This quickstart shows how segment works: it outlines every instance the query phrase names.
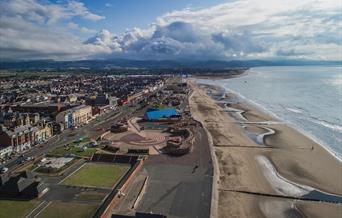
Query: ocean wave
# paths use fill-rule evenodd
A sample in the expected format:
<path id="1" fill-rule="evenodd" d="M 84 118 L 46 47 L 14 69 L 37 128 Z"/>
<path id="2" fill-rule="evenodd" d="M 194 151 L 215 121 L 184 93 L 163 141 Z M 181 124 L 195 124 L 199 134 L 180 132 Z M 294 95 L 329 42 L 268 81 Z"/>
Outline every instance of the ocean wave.
<path id="1" fill-rule="evenodd" d="M 336 132 L 342 133 L 342 126 L 339 125 L 328 121 L 313 117 L 310 117 L 310 121 L 311 121 L 319 125 L 323 126 L 332 130 Z"/>
<path id="2" fill-rule="evenodd" d="M 221 86 L 229 93 L 231 93 L 233 94 L 243 101 L 245 101 L 250 104 L 254 106 L 258 109 L 265 113 L 266 114 L 270 116 L 275 118 L 276 119 L 280 120 L 282 119 L 273 112 L 265 107 L 265 106 L 261 104 L 256 102 L 257 101 L 251 100 L 252 99 L 246 97 L 240 93 L 231 89 L 226 86 L 222 86 L 224 85 Z"/>
<path id="3" fill-rule="evenodd" d="M 295 108 L 285 107 L 286 110 L 293 112 L 297 114 L 302 114 L 304 111 L 303 110 L 299 108 Z"/>
<path id="4" fill-rule="evenodd" d="M 237 91 L 230 89 L 227 84 L 217 84 L 217 81 L 201 80 L 202 83 L 206 84 L 217 85 L 223 87 L 226 91 L 234 94 L 240 99 L 255 106 L 262 111 L 274 117 L 278 120 L 280 120 L 298 131 L 304 135 L 305 135 L 314 141 L 319 144 L 328 152 L 334 157 L 342 163 L 342 154 L 341 150 L 336 148 L 335 144 L 332 145 L 326 142 L 328 141 L 323 137 L 318 137 L 315 132 L 311 132 L 310 128 L 306 128 L 303 124 L 302 119 L 316 124 L 322 126 L 322 128 L 327 128 L 331 131 L 337 132 L 338 134 L 342 133 L 342 126 L 312 116 L 309 111 L 298 107 L 297 108 L 303 111 L 302 115 L 300 120 L 295 120 L 291 119 L 280 112 L 276 114 L 273 108 L 268 103 L 263 105 L 246 97 Z M 277 105 L 282 107 L 283 111 L 287 109 L 285 105 Z M 292 106 L 288 108 L 293 108 Z"/>
<path id="5" fill-rule="evenodd" d="M 342 75 L 340 74 L 339 73 L 336 77 L 325 81 L 327 84 L 337 88 L 339 90 L 341 90 L 342 84 Z"/>

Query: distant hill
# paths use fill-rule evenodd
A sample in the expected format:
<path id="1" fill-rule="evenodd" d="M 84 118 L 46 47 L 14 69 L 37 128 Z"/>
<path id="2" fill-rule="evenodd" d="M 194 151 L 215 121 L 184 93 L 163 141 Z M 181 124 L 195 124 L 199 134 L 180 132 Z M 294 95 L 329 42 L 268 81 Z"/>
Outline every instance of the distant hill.
<path id="1" fill-rule="evenodd" d="M 193 68 L 218 69 L 246 67 L 269 66 L 289 66 L 312 65 L 341 65 L 342 61 L 321 61 L 299 60 L 243 60 L 221 61 L 212 60 L 202 61 L 180 60 L 138 60 L 117 59 L 113 60 L 90 60 L 68 61 L 41 60 L 27 61 L 0 61 L 0 69 L 19 69 L 17 70 L 34 69 L 80 69 L 84 68 L 89 69 L 103 69 L 126 68 L 144 68 L 148 69 L 169 68 Z"/>

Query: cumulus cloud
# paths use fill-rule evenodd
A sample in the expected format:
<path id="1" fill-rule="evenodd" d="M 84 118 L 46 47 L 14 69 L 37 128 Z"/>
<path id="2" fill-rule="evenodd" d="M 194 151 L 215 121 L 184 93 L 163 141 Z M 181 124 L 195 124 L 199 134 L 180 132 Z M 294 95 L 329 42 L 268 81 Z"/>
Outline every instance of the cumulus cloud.
<path id="1" fill-rule="evenodd" d="M 257 2 L 250 0 L 239 0 L 199 10 L 186 9 L 178 11 L 174 11 L 157 18 L 155 22 L 147 29 L 135 29 L 116 36 L 112 36 L 111 40 L 106 38 L 107 42 L 101 44 L 116 45 L 111 57 L 120 57 L 168 59 L 185 58 L 230 60 L 228 59 L 279 58 L 299 58 L 333 60 L 342 60 L 341 33 L 341 12 L 342 7 L 340 1 L 306 0 L 301 1 L 289 0 L 285 1 L 277 0 L 272 1 L 262 0 Z"/>
<path id="2" fill-rule="evenodd" d="M 341 18 L 342 3 L 338 0 L 304 0 L 300 1 L 290 0 L 261 0 L 257 1 L 249 0 L 238 0 L 198 10 L 186 9 L 167 13 L 157 18 L 155 22 L 145 29 L 135 28 L 120 34 L 112 33 L 108 30 L 102 30 L 87 40 L 83 42 L 65 31 L 60 31 L 61 37 L 58 37 L 52 33 L 53 27 L 47 31 L 39 25 L 45 23 L 49 25 L 67 17 L 78 16 L 84 19 L 97 21 L 105 18 L 90 12 L 83 3 L 76 1 L 70 1 L 62 7 L 55 4 L 41 4 L 34 0 L 28 0 L 33 4 L 25 5 L 15 5 L 20 0 L 6 1 L 10 14 L 6 13 L 5 20 L 0 20 L 0 45 L 2 50 L 14 56 L 19 49 L 21 54 L 27 54 L 33 51 L 37 55 L 41 53 L 49 57 L 66 54 L 66 56 L 89 58 L 97 57 L 110 58 L 161 59 L 216 59 L 221 60 L 240 59 L 299 58 L 327 60 L 342 60 L 341 29 Z M 29 33 L 34 30 L 24 30 L 28 28 L 35 28 L 35 33 L 31 35 L 31 42 L 23 36 Z M 76 23 L 68 22 L 68 28 L 82 30 Z M 21 20 L 16 24 L 8 18 L 18 19 L 19 16 Z M 25 29 L 20 29 L 20 25 L 24 25 Z M 4 34 L 4 29 L 10 30 Z M 3 40 L 7 43 L 4 48 Z M 44 32 L 44 36 L 39 35 Z"/>
<path id="3" fill-rule="evenodd" d="M 118 40 L 110 31 L 106 30 L 102 30 L 93 37 L 89 38 L 85 43 L 85 44 L 90 45 L 94 45 L 105 48 L 109 48 L 112 52 L 118 52 L 122 51 L 121 46 L 117 40 Z"/>
<path id="4" fill-rule="evenodd" d="M 74 30 L 78 30 L 83 33 L 96 33 L 97 31 L 93 29 L 91 29 L 84 27 L 80 27 L 77 23 L 71 22 L 70 21 L 67 25 L 67 27 Z"/>
<path id="5" fill-rule="evenodd" d="M 51 31 L 43 27 L 37 26 L 21 18 L 2 18 L 0 22 L 1 35 L 0 40 L 0 46 L 1 50 L 0 54 L 0 58 L 23 58 L 27 59 L 36 58 L 52 58 L 56 59 L 73 58 L 83 58 L 85 54 L 91 55 L 92 54 L 108 54 L 112 51 L 106 47 L 102 47 L 90 44 L 84 44 L 76 37 L 61 29 L 51 29 Z"/>
<path id="6" fill-rule="evenodd" d="M 84 3 L 76 1 L 68 1 L 67 4 L 62 5 L 58 4 L 46 3 L 36 0 L 2 0 L 0 3 L 0 11 L 2 15 L 11 16 L 17 17 L 18 16 L 22 17 L 27 20 L 31 21 L 35 21 L 39 23 L 46 23 L 53 24 L 57 22 L 62 19 L 70 18 L 74 16 L 78 16 L 85 19 L 95 21 L 104 19 L 106 17 L 95 14 L 91 12 L 85 7 Z"/>
<path id="7" fill-rule="evenodd" d="M 107 54 L 111 53 L 110 48 L 88 44 L 84 44 L 81 40 L 67 31 L 70 29 L 77 30 L 83 33 L 93 34 L 97 31 L 80 26 L 76 23 L 69 21 L 65 27 L 61 27 L 60 21 L 69 20 L 74 17 L 78 17 L 89 20 L 95 21 L 104 18 L 90 12 L 83 4 L 76 1 L 70 1 L 63 5 L 50 3 L 46 1 L 30 0 L 0 0 L 0 59 L 15 58 L 23 58 L 27 59 L 44 58 L 64 59 L 77 58 L 84 58 L 90 55 Z"/>

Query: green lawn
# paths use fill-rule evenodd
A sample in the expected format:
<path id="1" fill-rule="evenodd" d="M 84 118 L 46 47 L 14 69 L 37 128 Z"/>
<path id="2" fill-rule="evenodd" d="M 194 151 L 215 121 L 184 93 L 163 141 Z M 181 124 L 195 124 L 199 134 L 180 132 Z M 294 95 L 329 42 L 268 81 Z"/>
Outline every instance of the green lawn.
<path id="1" fill-rule="evenodd" d="M 82 149 L 78 147 L 71 146 L 66 148 L 67 147 L 63 147 L 65 146 L 57 148 L 48 154 L 52 155 L 65 156 L 67 154 L 73 154 L 77 156 L 87 157 L 91 157 L 96 151 L 96 148 L 88 148 L 84 151 L 82 151 Z"/>
<path id="2" fill-rule="evenodd" d="M 86 163 L 88 164 L 83 165 L 81 169 L 80 169 L 64 181 L 63 184 L 68 185 L 82 186 L 89 187 L 105 187 L 109 188 L 113 187 L 119 178 L 128 170 L 129 166 L 122 165 L 106 164 Z"/>
<path id="3" fill-rule="evenodd" d="M 80 201 L 96 201 L 100 202 L 104 198 L 106 194 L 102 193 L 94 192 L 83 192 L 79 194 L 76 199 Z"/>
<path id="4" fill-rule="evenodd" d="M 13 218 L 24 217 L 28 214 L 36 207 L 37 207 L 40 202 L 38 201 L 33 200 L 29 201 L 16 201 L 4 200 L 0 200 L 0 218 Z"/>
<path id="5" fill-rule="evenodd" d="M 70 203 L 53 202 L 45 209 L 38 215 L 38 218 L 62 218 L 66 217 L 79 218 L 83 218 L 92 217 L 96 211 L 97 205 L 89 204 Z"/>
<path id="6" fill-rule="evenodd" d="M 72 144 L 82 146 L 80 145 L 85 145 L 91 142 L 90 138 L 83 138 L 80 140 L 78 139 L 73 141 Z"/>

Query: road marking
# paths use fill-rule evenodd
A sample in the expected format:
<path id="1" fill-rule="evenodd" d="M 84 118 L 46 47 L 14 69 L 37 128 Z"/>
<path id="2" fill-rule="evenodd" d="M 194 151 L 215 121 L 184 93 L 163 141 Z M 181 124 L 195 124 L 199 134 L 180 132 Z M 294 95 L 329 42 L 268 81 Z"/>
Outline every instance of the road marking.
<path id="1" fill-rule="evenodd" d="M 34 218 L 38 217 L 38 215 L 42 213 L 52 202 L 50 202 L 52 201 L 48 202 L 48 204 L 39 211 L 34 217 Z"/>
<path id="2" fill-rule="evenodd" d="M 81 168 L 87 163 L 83 163 L 82 165 L 73 172 L 63 179 L 58 183 L 56 184 L 61 184 L 63 182 L 68 178 L 78 171 L 79 169 L 80 171 L 80 167 Z"/>
<path id="3" fill-rule="evenodd" d="M 31 217 L 33 212 L 35 212 L 35 210 L 37 210 L 42 204 L 46 203 L 47 203 L 46 205 L 42 208 L 40 210 L 37 214 L 32 217 L 34 218 L 36 217 L 46 209 L 44 208 L 46 208 L 53 202 L 48 202 L 48 203 L 46 202 L 48 201 L 44 201 L 40 204 L 32 211 L 31 212 L 30 214 L 26 216 L 26 218 Z"/>
<path id="4" fill-rule="evenodd" d="M 46 201 L 42 201 L 39 205 L 32 210 L 29 214 L 24 217 L 26 218 L 31 217 L 31 216 L 42 204 L 46 203 Z"/>

